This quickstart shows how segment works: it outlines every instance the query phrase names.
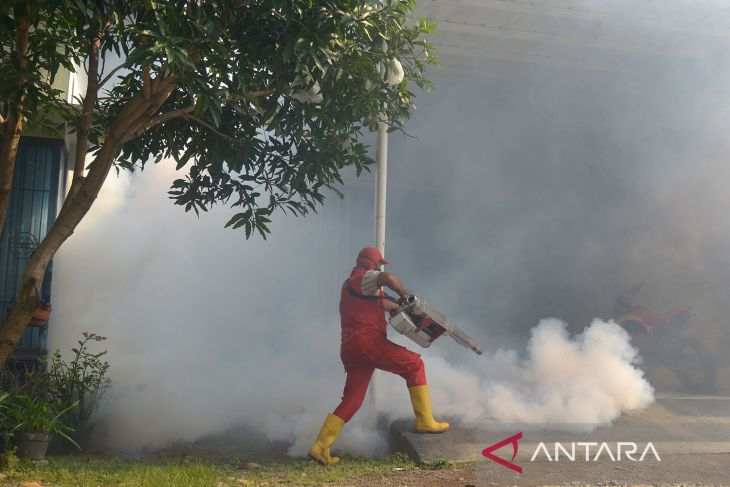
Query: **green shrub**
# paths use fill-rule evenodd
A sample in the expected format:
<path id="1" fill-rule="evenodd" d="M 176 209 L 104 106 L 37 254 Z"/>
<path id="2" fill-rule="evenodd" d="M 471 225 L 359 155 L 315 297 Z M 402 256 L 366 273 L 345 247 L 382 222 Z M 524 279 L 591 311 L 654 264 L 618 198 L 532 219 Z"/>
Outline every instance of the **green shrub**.
<path id="1" fill-rule="evenodd" d="M 63 421 L 77 431 L 86 425 L 91 415 L 97 408 L 102 397 L 108 390 L 111 382 L 107 375 L 110 365 L 102 359 L 107 351 L 93 353 L 88 350 L 89 343 L 103 341 L 107 339 L 94 333 L 82 332 L 82 339 L 78 341 L 78 346 L 72 349 L 73 354 L 70 361 L 65 361 L 58 349 L 51 356 L 45 380 L 49 395 L 61 406 L 76 404 L 62 416 Z"/>
<path id="2" fill-rule="evenodd" d="M 92 353 L 88 348 L 90 343 L 104 341 L 106 338 L 93 333 L 83 332 L 77 347 L 73 348 L 70 360 L 66 361 L 58 349 L 47 359 L 40 360 L 21 377 L 6 371 L 11 388 L 10 393 L 0 393 L 0 436 L 5 437 L 5 443 L 16 432 L 55 433 L 79 447 L 72 438 L 73 434 L 86 426 L 91 415 L 110 386 L 110 380 L 107 376 L 109 365 L 103 358 L 107 351 Z"/>

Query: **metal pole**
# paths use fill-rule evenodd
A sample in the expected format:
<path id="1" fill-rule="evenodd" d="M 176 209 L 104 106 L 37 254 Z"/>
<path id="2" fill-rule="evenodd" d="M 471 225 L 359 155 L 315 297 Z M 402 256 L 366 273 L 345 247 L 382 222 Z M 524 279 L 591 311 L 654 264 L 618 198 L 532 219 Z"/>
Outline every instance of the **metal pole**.
<path id="1" fill-rule="evenodd" d="M 377 133 L 377 148 L 376 159 L 377 163 L 376 180 L 375 205 L 375 246 L 385 257 L 385 234 L 386 212 L 387 180 L 387 154 L 388 140 L 387 125 L 383 122 L 379 122 Z"/>
<path id="2" fill-rule="evenodd" d="M 376 170 L 375 213 L 374 225 L 375 235 L 375 246 L 385 257 L 385 234 L 386 212 L 387 180 L 387 147 L 388 141 L 387 124 L 384 122 L 379 122 L 377 131 Z M 377 371 L 376 369 L 371 381 L 370 394 L 371 402 L 376 417 L 380 409 L 379 390 L 379 380 Z"/>

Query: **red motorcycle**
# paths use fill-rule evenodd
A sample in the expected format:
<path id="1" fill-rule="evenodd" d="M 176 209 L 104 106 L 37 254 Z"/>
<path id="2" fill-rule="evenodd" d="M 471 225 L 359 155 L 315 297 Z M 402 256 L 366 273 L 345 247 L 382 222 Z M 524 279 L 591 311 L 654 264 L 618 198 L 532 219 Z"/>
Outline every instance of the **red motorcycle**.
<path id="1" fill-rule="evenodd" d="M 633 287 L 617 299 L 614 310 L 615 321 L 629 332 L 643 359 L 643 368 L 648 379 L 652 381 L 658 368 L 663 366 L 672 371 L 688 391 L 693 393 L 706 394 L 714 391 L 716 376 L 716 369 L 709 351 L 696 337 L 684 334 L 695 320 L 695 314 L 691 311 L 692 307 L 678 308 L 660 312 L 634 303 L 634 299 L 644 284 L 640 284 Z"/>

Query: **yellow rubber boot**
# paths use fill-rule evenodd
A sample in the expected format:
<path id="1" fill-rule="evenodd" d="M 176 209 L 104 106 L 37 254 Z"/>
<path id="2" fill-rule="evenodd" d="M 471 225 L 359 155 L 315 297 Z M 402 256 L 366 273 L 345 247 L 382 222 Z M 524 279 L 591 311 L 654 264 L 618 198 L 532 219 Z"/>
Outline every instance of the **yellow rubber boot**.
<path id="1" fill-rule="evenodd" d="M 432 415 L 432 408 L 430 398 L 429 385 L 422 385 L 409 388 L 409 392 L 413 408 L 416 418 L 415 431 L 421 433 L 441 433 L 449 429 L 449 423 L 443 422 L 437 422 Z"/>
<path id="2" fill-rule="evenodd" d="M 345 423 L 341 418 L 333 414 L 328 414 L 317 439 L 309 450 L 309 457 L 323 465 L 330 465 L 339 462 L 339 457 L 334 457 L 330 455 L 330 448 L 336 440 L 341 430 Z"/>

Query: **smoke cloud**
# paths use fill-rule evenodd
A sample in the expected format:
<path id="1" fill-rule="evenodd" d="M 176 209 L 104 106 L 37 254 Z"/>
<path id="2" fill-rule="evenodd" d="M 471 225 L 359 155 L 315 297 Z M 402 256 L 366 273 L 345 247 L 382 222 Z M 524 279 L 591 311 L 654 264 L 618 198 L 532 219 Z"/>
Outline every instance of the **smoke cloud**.
<path id="1" fill-rule="evenodd" d="M 442 370 L 453 370 L 446 361 L 431 361 L 431 368 L 437 368 L 436 377 L 442 380 L 441 402 L 448 398 L 449 402 L 442 405 L 441 411 L 467 421 L 485 421 L 547 423 L 559 423 L 567 418 L 578 423 L 607 424 L 624 412 L 640 408 L 653 402 L 653 389 L 634 365 L 637 360 L 637 352 L 631 345 L 625 331 L 614 323 L 595 320 L 583 333 L 571 338 L 566 330 L 566 324 L 554 319 L 545 319 L 532 330 L 527 349 L 527 356 L 523 361 L 514 350 L 498 350 L 486 366 L 475 363 L 468 370 L 452 371 L 453 376 L 443 381 Z M 482 376 L 474 375 L 475 370 L 484 372 Z M 464 396 L 470 402 L 464 405 Z"/>
<path id="2" fill-rule="evenodd" d="M 499 42 L 478 48 L 500 54 L 472 58 L 447 49 L 469 39 L 442 33 L 444 67 L 432 74 L 438 91 L 421 95 L 406 138 L 391 134 L 386 254 L 407 286 L 420 292 L 487 349 L 481 359 L 443 338 L 423 354 L 437 412 L 464 420 L 604 422 L 651 401 L 652 391 L 634 364 L 636 356 L 626 335 L 612 323 L 614 299 L 631 285 L 646 282 L 639 301 L 657 310 L 693 305 L 697 318 L 688 332 L 704 342 L 716 361 L 720 391 L 730 383 L 728 304 L 724 290 L 730 286 L 729 164 L 730 71 L 727 61 L 727 11 L 707 4 L 611 2 L 611 11 L 569 21 L 533 16 L 517 26 L 531 35 L 565 37 L 567 42 Z M 110 179 L 100 200 L 56 258 L 49 346 L 68 350 L 83 329 L 107 336 L 114 391 L 97 418 L 108 433 L 107 444 L 119 448 L 160 447 L 180 438 L 190 440 L 243 423 L 260 427 L 271 437 L 292 442 L 292 454 L 302 453 L 340 397 L 345 375 L 339 360 L 339 289 L 361 247 L 372 243 L 373 178 L 346 174 L 345 199 L 329 198 L 319 214 L 300 219 L 278 215 L 269 240 L 245 241 L 240 233 L 222 229 L 232 211 L 221 208 L 197 218 L 172 205 L 165 195 L 175 172 L 166 161 L 141 173 Z M 354 454 L 385 450 L 366 407 L 349 426 L 337 445 Z M 401 379 L 381 374 L 383 410 L 395 416 L 411 415 L 408 395 Z M 478 10 L 483 19 L 456 8 L 439 22 L 510 23 L 509 15 Z M 636 49 L 582 50 L 569 42 L 570 36 L 633 45 Z M 603 2 L 577 2 L 574 9 L 596 10 Z M 660 387 L 677 387 L 676 380 L 659 375 Z"/>
<path id="3" fill-rule="evenodd" d="M 566 324 L 556 319 L 544 319 L 532 330 L 525 358 L 512 349 L 500 349 L 486 357 L 473 357 L 465 366 L 456 366 L 440 355 L 431 355 L 427 360 L 435 410 L 439 415 L 463 424 L 483 424 L 487 422 L 561 424 L 569 417 L 572 424 L 584 423 L 590 428 L 609 423 L 625 412 L 642 408 L 654 402 L 654 391 L 635 364 L 640 360 L 625 330 L 615 323 L 596 320 L 577 336 L 570 336 L 566 330 Z M 278 418 L 266 429 L 271 439 L 291 441 L 290 455 L 305 456 L 321 424 L 321 416 L 299 415 L 283 422 Z M 360 414 L 347 428 L 347 433 L 337 445 L 338 450 L 356 454 L 383 454 L 385 440 L 371 429 L 371 418 Z M 406 416 L 410 414 L 404 397 L 403 384 L 396 379 L 384 383 L 382 406 L 391 414 Z"/>

